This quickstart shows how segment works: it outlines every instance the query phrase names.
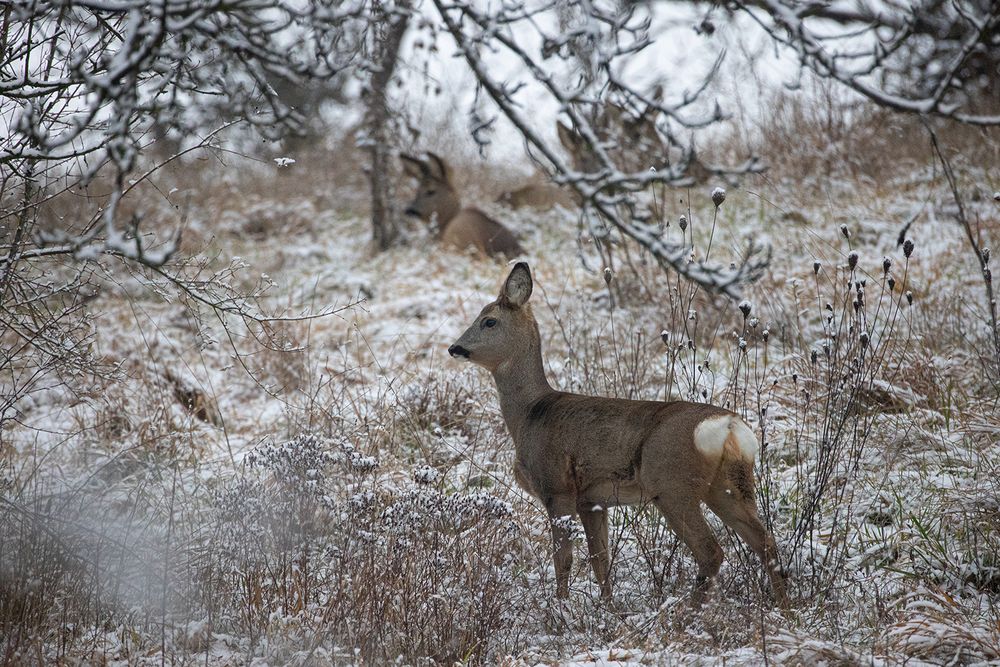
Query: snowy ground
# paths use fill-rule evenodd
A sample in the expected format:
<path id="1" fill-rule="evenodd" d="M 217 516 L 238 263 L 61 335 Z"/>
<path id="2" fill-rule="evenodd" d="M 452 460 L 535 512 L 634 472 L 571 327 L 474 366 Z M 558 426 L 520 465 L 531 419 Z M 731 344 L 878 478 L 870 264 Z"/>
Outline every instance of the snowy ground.
<path id="1" fill-rule="evenodd" d="M 95 356 L 115 369 L 114 378 L 56 377 L 16 405 L 20 416 L 0 433 L 0 448 L 7 460 L 1 575 L 21 630 L 0 647 L 13 662 L 63 659 L 114 664 L 293 664 L 478 661 L 511 665 L 760 664 L 765 654 L 778 664 L 1000 661 L 1000 504 L 997 397 L 979 356 L 988 357 L 981 278 L 961 231 L 950 218 L 951 195 L 926 164 L 877 182 L 756 180 L 729 190 L 714 235 L 712 258 L 729 262 L 749 233 L 773 245 L 770 274 L 746 291 L 756 320 L 745 321 L 736 304 L 696 293 L 655 269 L 633 247 L 608 290 L 600 269 L 580 262 L 574 211 L 490 212 L 521 233 L 536 280 L 535 307 L 552 384 L 567 390 L 644 398 L 709 396 L 747 414 L 765 436 L 760 495 L 790 575 L 794 604 L 786 614 L 770 607 L 753 557 L 725 534 L 726 562 L 711 600 L 698 612 L 686 604 L 695 565 L 652 509 L 615 509 L 612 518 L 614 604 L 601 604 L 578 540 L 569 602 L 554 602 L 548 526 L 541 508 L 512 483 L 511 450 L 488 374 L 450 359 L 445 350 L 496 292 L 507 270 L 502 264 L 454 254 L 416 230 L 409 246 L 372 255 L 358 184 L 324 180 L 316 157 L 300 156 L 277 173 L 235 165 L 179 182 L 169 201 L 149 193 L 149 212 L 167 225 L 178 222 L 170 203 L 188 201 L 183 246 L 217 271 L 239 257 L 233 285 L 274 282 L 259 306 L 288 315 L 336 309 L 330 316 L 257 324 L 219 316 L 166 286 L 159 296 L 118 265 L 106 265 L 100 294 L 90 303 Z M 1000 171 L 962 165 L 963 193 L 986 238 L 1000 238 Z M 712 206 L 708 187 L 667 197 L 667 233 L 679 238 L 678 217 L 688 215 L 700 253 L 711 235 Z M 910 219 L 915 250 L 908 263 L 895 240 Z M 852 312 L 849 280 L 865 280 L 863 313 Z M 863 322 L 872 349 L 862 350 L 850 322 Z M 837 338 L 822 328 L 828 311 L 843 328 Z M 858 271 L 848 269 L 851 250 L 858 252 Z"/>

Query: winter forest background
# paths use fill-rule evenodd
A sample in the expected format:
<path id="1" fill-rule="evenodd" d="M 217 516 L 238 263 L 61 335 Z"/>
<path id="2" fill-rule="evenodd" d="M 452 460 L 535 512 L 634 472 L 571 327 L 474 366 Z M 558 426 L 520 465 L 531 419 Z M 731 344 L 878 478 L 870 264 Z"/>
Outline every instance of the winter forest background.
<path id="1" fill-rule="evenodd" d="M 15 0 L 0 3 L 0 658 L 3 664 L 713 664 L 972 664 L 1000 660 L 1000 333 L 991 252 L 1000 235 L 1000 7 L 995 0 L 699 2 L 603 0 Z M 611 511 L 613 603 L 602 603 L 579 541 L 569 601 L 555 601 L 548 517 L 513 481 L 511 448 L 489 374 L 449 360 L 446 349 L 499 288 L 505 262 L 440 244 L 435 228 L 404 214 L 415 188 L 399 155 L 443 157 L 457 193 L 517 234 L 536 279 L 535 304 L 549 378 L 560 389 L 610 396 L 708 401 L 742 413 L 761 437 L 758 501 L 790 578 L 791 610 L 773 608 L 757 560 L 715 521 L 727 558 L 714 593 L 700 610 L 686 604 L 696 568 L 654 508 Z"/>

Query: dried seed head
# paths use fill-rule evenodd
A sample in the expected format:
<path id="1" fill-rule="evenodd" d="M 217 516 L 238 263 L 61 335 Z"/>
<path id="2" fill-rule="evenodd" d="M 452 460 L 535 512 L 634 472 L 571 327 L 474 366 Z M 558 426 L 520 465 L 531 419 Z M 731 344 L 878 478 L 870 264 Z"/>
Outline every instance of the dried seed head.
<path id="1" fill-rule="evenodd" d="M 821 263 L 817 260 L 818 261 L 814 261 L 813 266 L 814 275 L 818 273 L 821 267 Z"/>
<path id="2" fill-rule="evenodd" d="M 431 466 L 429 465 L 424 465 L 414 470 L 413 474 L 414 480 L 417 484 L 424 485 L 433 485 L 440 477 L 440 472 Z"/>
<path id="3" fill-rule="evenodd" d="M 686 229 L 688 225 L 688 221 L 685 215 L 681 215 L 679 219 L 679 225 L 682 231 L 686 230 Z"/>
<path id="4" fill-rule="evenodd" d="M 813 349 L 812 349 L 810 353 L 811 362 L 812 364 L 816 364 L 818 359 L 818 354 L 817 350 Z"/>
<path id="5" fill-rule="evenodd" d="M 884 256 L 882 266 L 884 275 L 887 275 L 891 267 L 892 262 L 890 258 Z"/>
<path id="6" fill-rule="evenodd" d="M 711 197 L 714 204 L 718 208 L 725 201 L 726 197 L 726 192 L 722 187 L 717 187 L 711 192 Z"/>
<path id="7" fill-rule="evenodd" d="M 743 315 L 744 319 L 748 318 L 752 309 L 752 305 L 748 300 L 744 300 L 739 304 L 739 308 Z"/>
<path id="8" fill-rule="evenodd" d="M 989 263 L 991 256 L 991 251 L 989 247 L 983 247 L 981 250 L 981 255 L 983 263 L 985 264 Z"/>
<path id="9" fill-rule="evenodd" d="M 889 277 L 887 283 L 890 290 L 891 291 L 893 291 L 896 283 L 895 279 L 891 277 Z"/>
<path id="10" fill-rule="evenodd" d="M 859 340 L 863 348 L 865 348 L 868 346 L 870 338 L 868 332 L 861 332 L 859 336 Z"/>
<path id="11" fill-rule="evenodd" d="M 756 328 L 759 324 L 759 318 L 755 317 L 751 317 L 748 322 L 749 326 L 753 329 L 757 329 Z"/>
<path id="12" fill-rule="evenodd" d="M 660 335 L 661 339 L 665 345 L 669 346 L 670 337 L 670 333 L 668 331 L 664 330 L 662 330 Z"/>
<path id="13" fill-rule="evenodd" d="M 913 301 L 913 296 L 912 291 L 907 291 L 905 295 L 908 303 L 910 305 L 912 305 Z"/>
<path id="14" fill-rule="evenodd" d="M 993 193 L 993 199 L 996 201 L 1000 202 L 1000 191 Z"/>
<path id="15" fill-rule="evenodd" d="M 848 264 L 850 269 L 852 270 L 856 269 L 859 259 L 859 255 L 857 251 L 851 251 L 848 255 Z"/>
<path id="16" fill-rule="evenodd" d="M 844 238 L 849 240 L 850 238 L 850 232 L 846 224 L 841 224 L 840 227 L 840 231 Z"/>
<path id="17" fill-rule="evenodd" d="M 914 249 L 914 243 L 909 239 L 905 239 L 903 246 L 903 252 L 905 257 L 908 258 L 910 257 Z"/>
<path id="18" fill-rule="evenodd" d="M 747 346 L 747 342 L 744 337 L 739 337 L 738 341 L 738 345 L 740 350 L 745 350 Z"/>
<path id="19" fill-rule="evenodd" d="M 610 285 L 612 281 L 613 277 L 613 270 L 609 267 L 605 267 L 603 274 L 604 281 L 606 285 Z"/>
<path id="20" fill-rule="evenodd" d="M 769 329 L 765 328 L 762 332 L 762 337 L 765 343 L 768 341 L 769 337 Z"/>

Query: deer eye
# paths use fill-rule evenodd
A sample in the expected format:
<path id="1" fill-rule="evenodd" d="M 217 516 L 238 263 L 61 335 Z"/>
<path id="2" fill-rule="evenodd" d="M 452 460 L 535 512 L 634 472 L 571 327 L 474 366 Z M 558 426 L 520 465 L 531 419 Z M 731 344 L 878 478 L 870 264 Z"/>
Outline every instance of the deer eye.
<path id="1" fill-rule="evenodd" d="M 436 192 L 436 190 L 432 189 L 431 190 L 427 190 L 425 194 L 428 196 L 433 196 Z"/>
<path id="2" fill-rule="evenodd" d="M 483 321 L 482 327 L 487 328 L 492 328 L 497 324 L 497 320 L 492 318 L 488 318 Z"/>

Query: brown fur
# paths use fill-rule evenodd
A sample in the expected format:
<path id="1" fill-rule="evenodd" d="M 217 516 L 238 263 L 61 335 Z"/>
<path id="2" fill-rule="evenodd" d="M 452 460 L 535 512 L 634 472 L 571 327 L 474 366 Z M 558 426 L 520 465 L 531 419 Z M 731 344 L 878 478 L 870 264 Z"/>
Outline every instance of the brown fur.
<path id="1" fill-rule="evenodd" d="M 436 223 L 439 241 L 458 250 L 474 249 L 479 254 L 493 257 L 498 256 L 515 257 L 525 252 L 514 234 L 502 224 L 490 218 L 478 208 L 462 206 L 449 169 L 444 160 L 432 153 L 427 153 L 427 159 L 423 160 L 407 155 L 401 155 L 406 173 L 418 181 L 417 193 L 406 209 L 407 214 L 415 216 L 428 223 Z"/>
<path id="2" fill-rule="evenodd" d="M 706 183 L 713 175 L 713 171 L 700 160 L 693 150 L 681 154 L 677 149 L 673 149 L 656 128 L 654 116 L 649 108 L 639 115 L 630 112 L 618 104 L 606 101 L 592 120 L 591 125 L 610 159 L 623 171 L 637 173 L 654 168 L 661 171 L 673 162 L 681 161 L 686 165 L 684 181 L 677 183 L 686 187 Z M 557 134 L 561 143 L 570 156 L 574 170 L 591 173 L 601 171 L 604 166 L 587 141 L 577 131 L 557 120 Z"/>
<path id="3" fill-rule="evenodd" d="M 504 192 L 497 198 L 496 202 L 514 209 L 529 208 L 536 210 L 548 210 L 556 206 L 571 209 L 575 207 L 575 202 L 568 190 L 551 183 L 531 183 L 509 191 Z"/>
<path id="4" fill-rule="evenodd" d="M 783 606 L 786 602 L 784 579 L 777 567 L 777 554 L 773 540 L 759 520 L 754 498 L 752 461 L 746 460 L 730 426 L 726 440 L 715 455 L 705 455 L 695 445 L 695 428 L 712 417 L 740 418 L 725 409 L 700 403 L 643 401 L 587 396 L 555 391 L 544 374 L 539 331 L 527 301 L 533 288 L 527 263 L 514 266 L 497 300 L 486 306 L 470 327 L 448 351 L 454 356 L 462 356 L 492 372 L 499 392 L 501 410 L 516 449 L 515 478 L 519 485 L 542 502 L 553 521 L 563 516 L 579 516 L 587 537 L 590 562 L 604 597 L 611 597 L 607 535 L 607 507 L 650 502 L 658 507 L 676 533 L 692 551 L 700 569 L 694 598 L 697 604 L 722 563 L 722 551 L 703 514 L 700 503 L 704 502 L 758 554 L 770 575 L 774 597 Z M 560 521 L 552 524 L 558 597 L 567 597 L 572 551 L 568 532 Z"/>

